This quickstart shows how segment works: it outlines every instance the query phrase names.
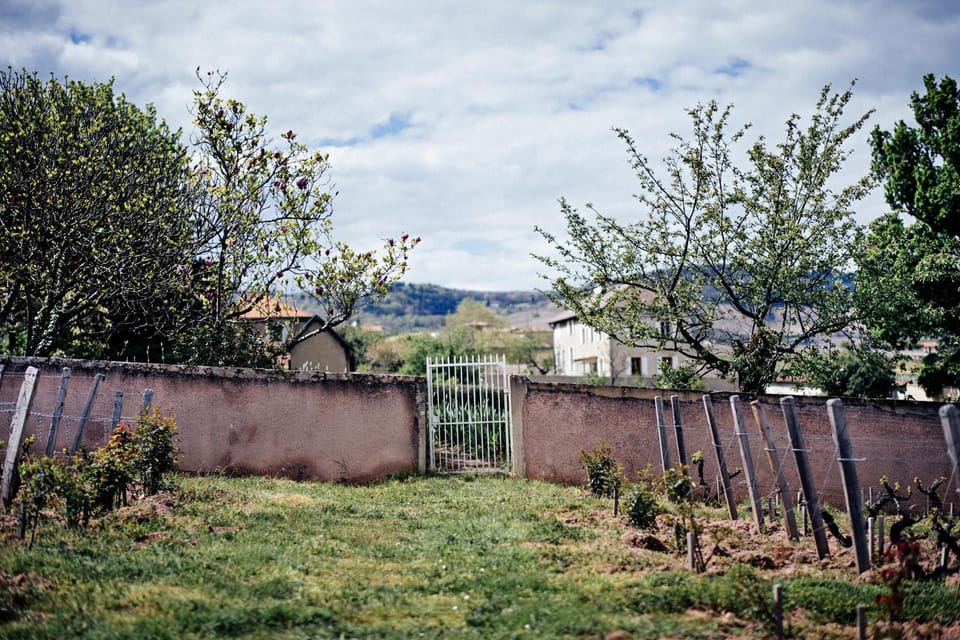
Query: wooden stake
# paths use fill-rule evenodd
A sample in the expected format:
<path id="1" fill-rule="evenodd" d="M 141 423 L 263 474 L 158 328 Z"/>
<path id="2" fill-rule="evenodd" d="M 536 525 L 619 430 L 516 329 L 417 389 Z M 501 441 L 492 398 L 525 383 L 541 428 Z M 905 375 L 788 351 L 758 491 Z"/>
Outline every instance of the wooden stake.
<path id="1" fill-rule="evenodd" d="M 729 516 L 731 520 L 737 520 L 738 517 L 736 504 L 725 459 L 725 455 L 720 440 L 717 422 L 714 413 L 711 396 L 705 394 L 702 399 L 711 436 L 713 447 L 716 455 L 719 472 L 719 477 L 723 492 L 727 505 Z"/>
<path id="2" fill-rule="evenodd" d="M 730 397 L 731 410 L 733 415 L 735 432 L 737 437 L 747 483 L 755 524 L 759 533 L 765 533 L 763 515 L 758 492 L 750 448 L 748 436 L 743 427 L 743 420 L 740 400 L 739 396 L 735 395 Z"/>
<path id="3" fill-rule="evenodd" d="M 953 477 L 960 481 L 960 446 L 960 419 L 955 405 L 951 404 L 947 404 L 940 408 L 939 412 L 946 443 L 948 455 L 953 467 Z M 958 482 L 957 492 L 960 496 L 960 482 Z"/>
<path id="4" fill-rule="evenodd" d="M 779 494 L 783 499 L 785 521 L 788 534 L 791 540 L 798 541 L 800 536 L 792 506 L 790 490 L 784 473 L 781 459 L 775 443 L 772 431 L 767 420 L 763 406 L 757 401 L 753 401 L 751 405 L 757 424 L 764 442 L 768 460 L 771 470 L 778 484 Z"/>
<path id="5" fill-rule="evenodd" d="M 847 510 L 851 525 L 851 530 L 855 551 L 858 573 L 862 573 L 871 568 L 864 527 L 862 504 L 859 500 L 860 493 L 858 479 L 842 403 L 839 399 L 830 399 L 827 403 L 828 415 L 832 427 L 834 440 L 839 456 L 838 460 L 844 485 L 844 491 Z"/>
<path id="6" fill-rule="evenodd" d="M 72 456 L 76 453 L 82 441 L 82 436 L 89 418 L 96 395 L 100 384 L 105 378 L 104 374 L 98 372 L 95 376 L 90 390 L 84 406 L 83 410 L 73 442 L 69 450 L 69 455 Z"/>
<path id="7" fill-rule="evenodd" d="M 59 426 L 62 416 L 64 402 L 71 373 L 69 368 L 63 367 L 62 373 L 55 406 L 53 412 L 50 430 L 47 441 L 45 451 L 45 455 L 52 456 L 56 449 L 56 440 Z"/>
<path id="8" fill-rule="evenodd" d="M 790 440 L 790 445 L 795 457 L 805 504 L 805 518 L 810 520 L 819 560 L 830 555 L 828 543 L 821 514 L 820 502 L 807 456 L 807 451 L 796 408 L 795 402 L 793 397 L 788 396 L 781 399 L 780 403 Z M 807 527 L 805 519 L 804 532 L 806 533 Z"/>
<path id="9" fill-rule="evenodd" d="M 670 397 L 676 444 L 678 455 L 678 462 L 682 471 L 685 475 L 689 475 L 687 467 L 687 458 L 685 450 L 684 438 L 682 430 L 679 396 L 674 395 Z"/>
<path id="10" fill-rule="evenodd" d="M 122 413 L 123 397 L 123 392 L 119 390 L 115 394 L 114 410 L 113 410 L 111 431 L 115 431 L 120 421 Z"/>
<path id="11" fill-rule="evenodd" d="M 782 640 L 784 636 L 783 613 L 783 602 L 782 585 L 778 583 L 773 586 L 775 628 L 775 636 L 778 640 Z"/>
<path id="12" fill-rule="evenodd" d="M 6 445 L 6 453 L 0 490 L 0 503 L 5 511 L 9 508 L 12 498 L 12 488 L 15 469 L 19 460 L 24 428 L 34 396 L 38 369 L 31 366 L 26 369 L 24 380 L 21 386 L 14 414 L 11 423 L 11 429 L 10 438 Z"/>
<path id="13" fill-rule="evenodd" d="M 671 468 L 671 463 L 667 440 L 667 434 L 665 422 L 663 400 L 661 396 L 654 397 L 657 425 L 661 458 L 662 470 L 664 473 Z"/>

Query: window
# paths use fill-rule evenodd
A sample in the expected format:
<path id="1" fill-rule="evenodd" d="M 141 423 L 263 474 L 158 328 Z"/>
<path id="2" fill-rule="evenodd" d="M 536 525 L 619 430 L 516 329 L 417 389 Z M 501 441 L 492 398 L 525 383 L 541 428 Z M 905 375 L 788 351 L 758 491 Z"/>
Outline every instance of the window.
<path id="1" fill-rule="evenodd" d="M 636 376 L 643 376 L 643 357 L 630 357 L 630 371 L 631 375 Z"/>
<path id="2" fill-rule="evenodd" d="M 671 329 L 669 321 L 660 321 L 660 338 L 667 338 L 671 337 Z"/>

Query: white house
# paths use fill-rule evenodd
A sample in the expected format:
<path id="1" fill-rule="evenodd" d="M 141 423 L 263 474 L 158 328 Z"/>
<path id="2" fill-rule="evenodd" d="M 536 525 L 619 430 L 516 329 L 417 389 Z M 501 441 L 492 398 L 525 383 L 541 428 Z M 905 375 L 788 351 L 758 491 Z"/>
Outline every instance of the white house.
<path id="1" fill-rule="evenodd" d="M 581 376 L 594 373 L 614 381 L 628 377 L 652 377 L 659 373 L 662 361 L 669 361 L 672 366 L 679 366 L 682 357 L 674 351 L 661 351 L 653 347 L 628 347 L 580 321 L 573 311 L 564 311 L 549 321 L 552 331 L 556 374 L 567 376 Z M 668 332 L 670 327 L 661 327 L 662 331 Z"/>

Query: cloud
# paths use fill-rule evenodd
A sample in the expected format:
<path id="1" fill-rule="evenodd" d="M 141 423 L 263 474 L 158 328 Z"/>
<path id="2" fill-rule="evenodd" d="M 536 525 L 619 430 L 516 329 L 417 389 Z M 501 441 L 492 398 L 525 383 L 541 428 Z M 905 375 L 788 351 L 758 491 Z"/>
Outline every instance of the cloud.
<path id="1" fill-rule="evenodd" d="M 602 211 L 626 219 L 641 215 L 631 195 L 638 185 L 612 127 L 627 127 L 649 158 L 660 159 L 673 143 L 668 133 L 689 131 L 685 108 L 713 99 L 735 104 L 734 123 L 753 122 L 755 131 L 775 139 L 790 113 L 809 114 L 824 84 L 840 89 L 858 79 L 849 116 L 877 108 L 870 122 L 886 128 L 909 116 L 909 94 L 922 88 L 923 73 L 955 74 L 960 51 L 960 12 L 953 3 L 882 0 L 812 0 L 802 3 L 765 3 L 746 0 L 580 3 L 490 1 L 471 5 L 422 2 L 386 3 L 357 0 L 202 3 L 180 0 L 141 4 L 85 0 L 58 3 L 10 1 L 0 4 L 0 63 L 93 82 L 115 77 L 115 87 L 135 103 L 154 103 L 161 117 L 188 133 L 195 69 L 229 71 L 225 91 L 268 119 L 277 132 L 295 129 L 299 139 L 331 154 L 333 180 L 340 194 L 334 203 L 336 232 L 346 241 L 368 247 L 405 230 L 425 238 L 412 255 L 410 281 L 483 289 L 526 289 L 543 285 L 531 254 L 547 251 L 534 225 L 562 235 L 559 197 L 579 206 L 591 201 Z M 847 167 L 851 178 L 869 167 L 867 131 L 862 131 Z M 883 212 L 883 200 L 877 193 L 857 210 L 862 221 Z"/>

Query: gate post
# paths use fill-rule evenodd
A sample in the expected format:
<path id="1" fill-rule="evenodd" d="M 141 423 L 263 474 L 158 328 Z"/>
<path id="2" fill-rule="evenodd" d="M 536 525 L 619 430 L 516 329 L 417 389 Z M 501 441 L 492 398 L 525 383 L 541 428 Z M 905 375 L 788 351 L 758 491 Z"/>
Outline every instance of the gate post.
<path id="1" fill-rule="evenodd" d="M 512 473 L 519 477 L 526 477 L 524 454 L 523 433 L 523 416 L 529 381 L 525 376 L 514 375 L 509 378 L 511 427 L 511 447 Z"/>

